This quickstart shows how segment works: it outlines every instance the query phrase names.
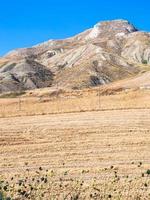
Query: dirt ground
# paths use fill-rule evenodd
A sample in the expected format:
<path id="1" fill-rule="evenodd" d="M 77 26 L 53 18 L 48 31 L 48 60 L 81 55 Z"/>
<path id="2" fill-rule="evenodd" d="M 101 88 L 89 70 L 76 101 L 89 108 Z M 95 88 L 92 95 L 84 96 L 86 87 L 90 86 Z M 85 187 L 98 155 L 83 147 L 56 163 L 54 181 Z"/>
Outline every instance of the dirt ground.
<path id="1" fill-rule="evenodd" d="M 92 89 L 83 91 L 54 93 L 52 97 L 47 90 L 41 91 L 36 91 L 30 97 L 30 94 L 13 98 L 0 98 L 0 181 L 4 179 L 2 193 L 13 198 L 19 195 L 19 200 L 25 199 L 18 192 L 18 180 L 24 180 L 24 187 L 26 194 L 31 196 L 33 200 L 41 199 L 44 192 L 46 198 L 67 200 L 74 199 L 73 195 L 81 194 L 79 199 L 110 199 L 110 193 L 113 199 L 133 200 L 138 199 L 149 199 L 150 189 L 150 158 L 149 154 L 150 142 L 150 90 L 113 90 L 98 91 L 100 89 Z M 48 180 L 47 184 L 36 181 L 43 180 L 43 176 Z M 43 168 L 42 175 L 38 169 Z M 34 185 L 34 190 L 31 191 L 31 185 Z M 5 186 L 9 187 L 9 190 L 5 191 Z M 31 180 L 36 177 L 34 182 Z M 66 199 L 63 195 L 67 195 Z"/>
<path id="2" fill-rule="evenodd" d="M 70 175 L 74 177 L 78 177 L 82 170 L 89 170 L 89 172 L 85 178 L 87 180 L 94 177 L 103 177 L 103 169 L 113 166 L 120 168 L 120 174 L 134 176 L 141 172 L 141 168 L 137 167 L 138 163 L 142 161 L 142 169 L 145 170 L 150 167 L 149 146 L 150 148 L 150 109 L 127 109 L 122 110 L 97 111 L 73 113 L 32 116 L 0 118 L 0 173 L 4 174 L 21 173 L 25 167 L 25 163 L 28 163 L 28 168 L 34 170 L 41 166 L 50 169 L 55 169 L 59 171 L 66 169 L 70 171 Z"/>

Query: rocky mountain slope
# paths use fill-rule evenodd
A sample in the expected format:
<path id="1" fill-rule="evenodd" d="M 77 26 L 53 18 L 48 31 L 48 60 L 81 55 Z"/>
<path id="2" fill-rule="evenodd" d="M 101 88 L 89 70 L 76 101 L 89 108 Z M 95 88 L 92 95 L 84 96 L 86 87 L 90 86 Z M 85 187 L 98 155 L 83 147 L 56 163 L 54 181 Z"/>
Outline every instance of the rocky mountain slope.
<path id="1" fill-rule="evenodd" d="M 30 48 L 18 49 L 10 52 L 2 58 L 0 60 L 0 92 L 14 91 L 38 88 L 47 87 L 54 87 L 69 88 L 73 89 L 89 87 L 107 83 L 126 78 L 142 73 L 146 72 L 150 70 L 150 33 L 143 32 L 138 30 L 126 20 L 115 20 L 111 21 L 106 21 L 98 23 L 92 28 L 82 33 L 70 38 L 62 40 L 50 40 Z"/>

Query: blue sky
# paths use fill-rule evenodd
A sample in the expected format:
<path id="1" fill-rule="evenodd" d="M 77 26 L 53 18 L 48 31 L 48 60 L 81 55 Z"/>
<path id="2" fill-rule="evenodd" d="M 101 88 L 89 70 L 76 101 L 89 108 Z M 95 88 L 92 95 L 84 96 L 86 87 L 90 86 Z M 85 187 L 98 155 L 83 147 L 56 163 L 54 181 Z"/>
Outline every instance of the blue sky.
<path id="1" fill-rule="evenodd" d="M 49 39 L 59 39 L 69 37 L 74 35 L 85 30 L 86 29 L 91 27 L 99 21 L 115 19 L 126 19 L 133 23 L 137 27 L 141 29 L 146 31 L 150 31 L 150 0 L 121 0 L 123 1 L 117 0 L 77 0 L 0 0 L 0 6 L 1 10 L 0 15 L 0 55 L 2 55 L 9 51 L 9 50 L 21 47 L 29 47 L 40 42 L 45 41 Z"/>

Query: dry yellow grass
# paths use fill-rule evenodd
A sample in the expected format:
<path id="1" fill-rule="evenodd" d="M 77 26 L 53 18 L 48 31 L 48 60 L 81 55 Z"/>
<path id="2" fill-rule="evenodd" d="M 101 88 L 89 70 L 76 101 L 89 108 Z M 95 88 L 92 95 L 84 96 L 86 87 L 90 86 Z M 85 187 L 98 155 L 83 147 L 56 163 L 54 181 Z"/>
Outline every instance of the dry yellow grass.
<path id="1" fill-rule="evenodd" d="M 127 186 L 124 178 L 129 175 L 129 179 L 134 179 L 135 195 L 137 192 L 140 184 L 144 184 L 147 179 L 140 179 L 142 173 L 150 168 L 149 148 L 150 144 L 150 98 L 148 90 L 125 91 L 121 91 L 111 95 L 98 95 L 99 90 L 93 90 L 72 94 L 60 94 L 58 98 L 45 96 L 41 98 L 37 97 L 22 97 L 20 107 L 19 104 L 19 98 L 9 99 L 0 99 L 1 106 L 0 116 L 0 151 L 1 155 L 0 160 L 0 173 L 5 177 L 10 177 L 14 174 L 22 174 L 26 168 L 25 163 L 28 163 L 28 167 L 32 173 L 41 166 L 45 169 L 56 170 L 55 180 L 59 180 L 60 174 L 67 170 L 68 175 L 66 179 L 78 179 L 82 178 L 87 183 L 94 179 L 103 183 L 104 189 L 110 180 L 112 182 L 113 173 L 110 173 L 111 166 L 117 170 L 121 181 L 119 184 L 120 190 Z M 136 199 L 131 198 L 127 195 L 128 199 Z M 130 189 L 130 194 L 134 191 Z M 138 177 L 137 182 L 134 178 Z M 143 164 L 138 167 L 139 163 Z"/>
<path id="2" fill-rule="evenodd" d="M 31 115 L 37 115 L 52 114 L 61 113 L 76 112 L 89 111 L 106 110 L 119 109 L 142 108 L 150 108 L 150 103 L 149 99 L 150 91 L 148 90 L 133 90 L 116 92 L 116 89 L 106 90 L 100 90 L 96 89 L 94 90 L 90 90 L 70 92 L 63 92 L 58 95 L 54 91 L 54 95 L 42 94 L 38 96 L 36 95 L 31 96 L 27 94 L 22 97 L 14 98 L 0 98 L 0 117 L 22 116 Z"/>
<path id="3" fill-rule="evenodd" d="M 7 63 L 8 61 L 8 60 L 4 58 L 0 58 L 0 67 Z"/>

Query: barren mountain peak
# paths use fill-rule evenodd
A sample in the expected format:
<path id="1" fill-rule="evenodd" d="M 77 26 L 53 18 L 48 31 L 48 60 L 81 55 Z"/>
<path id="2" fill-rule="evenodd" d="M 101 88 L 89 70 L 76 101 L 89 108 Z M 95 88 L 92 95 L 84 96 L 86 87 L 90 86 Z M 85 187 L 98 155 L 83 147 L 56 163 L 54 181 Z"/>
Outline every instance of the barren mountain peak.
<path id="1" fill-rule="evenodd" d="M 138 31 L 128 20 L 118 20 L 102 21 L 98 23 L 92 28 L 85 31 L 73 37 L 60 40 L 50 40 L 29 48 L 18 49 L 9 53 L 2 59 L 0 59 L 0 92 L 7 91 L 18 90 L 18 87 L 22 89 L 32 89 L 38 87 L 43 87 L 48 86 L 52 87 L 57 85 L 62 88 L 81 88 L 93 86 L 100 84 L 104 84 L 121 79 L 133 76 L 145 69 L 149 71 L 150 57 L 150 37 L 149 33 Z"/>
<path id="2" fill-rule="evenodd" d="M 98 22 L 93 28 L 90 33 L 87 37 L 86 39 L 92 39 L 96 38 L 100 36 L 103 36 L 103 34 L 108 35 L 109 33 L 114 34 L 119 34 L 121 36 L 122 34 L 122 36 L 129 33 L 136 32 L 137 30 L 129 21 L 125 20 L 124 20 L 118 19 L 120 20 L 116 20 L 106 21 Z"/>

